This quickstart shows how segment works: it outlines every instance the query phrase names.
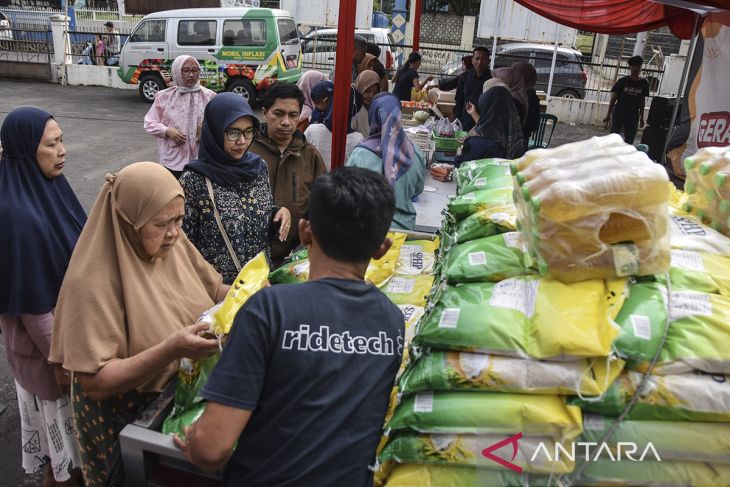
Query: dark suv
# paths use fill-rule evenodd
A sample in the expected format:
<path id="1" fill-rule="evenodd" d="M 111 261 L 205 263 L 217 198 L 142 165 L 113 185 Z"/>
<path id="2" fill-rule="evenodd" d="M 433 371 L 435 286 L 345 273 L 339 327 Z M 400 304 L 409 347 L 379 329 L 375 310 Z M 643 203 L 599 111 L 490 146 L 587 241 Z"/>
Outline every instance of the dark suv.
<path id="1" fill-rule="evenodd" d="M 552 45 L 525 43 L 511 43 L 498 46 L 495 61 L 495 68 L 509 66 L 514 63 L 523 61 L 528 62 L 534 66 L 537 73 L 537 79 L 536 90 L 547 91 L 554 48 Z M 582 67 L 580 51 L 568 48 L 559 47 L 557 55 L 551 95 L 569 98 L 584 99 L 587 77 L 587 71 Z M 444 66 L 441 71 L 441 79 L 446 79 L 459 74 L 463 62 L 455 61 Z"/>
<path id="2" fill-rule="evenodd" d="M 498 46 L 495 61 L 495 67 L 509 66 L 515 62 L 526 61 L 533 65 L 537 73 L 537 79 L 536 90 L 541 90 L 547 92 L 551 65 L 555 46 L 549 45 L 522 43 L 513 43 Z M 583 99 L 585 95 L 585 89 L 587 78 L 587 72 L 581 64 L 581 52 L 573 49 L 558 47 L 552 89 L 550 95 L 571 98 Z"/>

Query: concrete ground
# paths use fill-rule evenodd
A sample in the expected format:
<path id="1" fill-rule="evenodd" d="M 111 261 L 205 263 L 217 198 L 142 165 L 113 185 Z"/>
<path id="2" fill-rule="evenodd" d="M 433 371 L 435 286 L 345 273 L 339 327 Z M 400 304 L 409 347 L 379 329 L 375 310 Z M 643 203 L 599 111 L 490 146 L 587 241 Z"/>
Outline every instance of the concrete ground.
<path id="1" fill-rule="evenodd" d="M 49 83 L 0 80 L 0 124 L 10 110 L 19 106 L 34 106 L 46 109 L 57 119 L 63 131 L 67 155 L 65 174 L 85 209 L 89 211 L 103 182 L 106 173 L 116 171 L 132 162 L 156 159 L 156 142 L 143 129 L 143 119 L 150 106 L 141 99 L 136 91 L 94 87 L 64 86 Z M 27 486 L 40 485 L 40 476 L 24 476 L 21 470 L 20 428 L 14 385 L 5 358 L 4 346 L 0 345 L 0 404 L 8 408 L 0 416 L 0 486 Z M 557 124 L 550 147 L 607 133 L 604 129 L 592 127 Z"/>

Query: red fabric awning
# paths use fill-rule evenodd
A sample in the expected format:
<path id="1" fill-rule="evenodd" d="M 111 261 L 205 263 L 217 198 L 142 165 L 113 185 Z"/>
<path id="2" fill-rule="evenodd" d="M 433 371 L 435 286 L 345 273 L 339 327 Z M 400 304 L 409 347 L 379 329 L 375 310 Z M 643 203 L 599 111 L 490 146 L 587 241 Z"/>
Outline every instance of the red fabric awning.
<path id="1" fill-rule="evenodd" d="M 514 0 L 526 8 L 560 24 L 583 30 L 607 34 L 618 34 L 633 33 L 655 29 L 667 25 L 676 36 L 687 40 L 691 37 L 694 18 L 694 13 L 688 10 L 671 6 L 648 0 Z M 686 0 L 685 3 L 694 4 L 697 8 L 708 7 L 730 9 L 730 0 Z"/>

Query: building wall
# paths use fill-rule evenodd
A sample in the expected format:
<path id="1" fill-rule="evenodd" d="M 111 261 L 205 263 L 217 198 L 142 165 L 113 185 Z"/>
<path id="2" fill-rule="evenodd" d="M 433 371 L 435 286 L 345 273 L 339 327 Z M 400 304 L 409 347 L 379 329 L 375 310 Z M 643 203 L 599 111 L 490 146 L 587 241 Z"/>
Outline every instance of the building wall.
<path id="1" fill-rule="evenodd" d="M 168 10 L 188 8 L 203 8 L 220 7 L 220 0 L 125 0 L 125 9 L 127 14 L 140 14 L 145 15 L 154 12 Z"/>

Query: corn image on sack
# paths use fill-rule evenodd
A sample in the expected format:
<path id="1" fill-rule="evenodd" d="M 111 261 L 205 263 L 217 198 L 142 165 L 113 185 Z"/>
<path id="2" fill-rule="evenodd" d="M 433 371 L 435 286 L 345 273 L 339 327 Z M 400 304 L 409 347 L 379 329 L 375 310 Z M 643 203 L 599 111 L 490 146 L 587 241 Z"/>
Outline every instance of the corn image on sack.
<path id="1" fill-rule="evenodd" d="M 438 302 L 420 322 L 414 344 L 424 348 L 449 349 L 549 360 L 560 360 L 609 356 L 612 350 L 611 344 L 621 331 L 612 322 L 623 304 L 625 280 L 604 281 L 596 280 L 567 284 L 551 279 L 524 276 L 509 279 L 496 283 L 463 284 L 447 287 L 438 297 Z"/>
<path id="2" fill-rule="evenodd" d="M 671 323 L 665 343 L 653 373 L 664 375 L 684 373 L 699 370 L 709 373 L 724 374 L 730 373 L 730 316 L 730 297 L 685 290 L 673 290 L 668 308 L 666 287 L 660 283 L 641 283 L 630 286 L 628 297 L 616 320 L 622 331 L 615 343 L 615 348 L 620 355 L 629 360 L 630 368 L 644 370 L 659 346 L 666 326 L 668 315 Z"/>
<path id="3" fill-rule="evenodd" d="M 644 390 L 639 394 L 639 399 L 629 414 L 627 419 L 640 420 L 730 422 L 730 387 L 728 387 L 728 376 L 697 373 L 660 376 L 656 375 L 650 376 Z M 601 401 L 593 402 L 577 399 L 571 400 L 571 404 L 579 405 L 583 410 L 613 417 L 619 416 L 633 396 L 642 379 L 643 375 L 637 372 L 626 371 L 613 383 Z"/>
<path id="4" fill-rule="evenodd" d="M 607 441 L 614 451 L 619 443 L 634 443 L 640 446 L 636 458 L 643 452 L 643 446 L 651 442 L 662 461 L 686 461 L 719 463 L 730 465 L 730 423 L 710 423 L 694 422 L 690 424 L 678 421 L 634 420 L 621 422 L 615 431 Z M 579 441 L 586 442 L 599 442 L 614 424 L 613 418 L 586 413 L 583 419 L 584 429 Z"/>
<path id="5" fill-rule="evenodd" d="M 446 276 L 449 283 L 490 282 L 496 282 L 507 278 L 534 273 L 530 268 L 531 261 L 520 232 L 509 232 L 499 235 L 473 240 L 456 246 L 450 249 L 446 256 L 446 263 L 441 273 Z"/>
<path id="6" fill-rule="evenodd" d="M 399 381 L 399 390 L 405 394 L 427 391 L 456 390 L 474 390 L 531 394 L 561 394 L 570 395 L 579 393 L 585 396 L 597 396 L 604 392 L 624 368 L 621 360 L 608 360 L 604 358 L 557 362 L 551 362 L 475 353 L 435 350 L 418 358 L 408 369 Z"/>
<path id="7" fill-rule="evenodd" d="M 512 196 L 513 190 L 510 188 L 502 188 L 498 189 L 493 189 L 477 191 L 460 195 L 455 198 L 449 203 L 448 208 L 449 212 L 458 222 L 477 212 L 483 210 L 498 206 L 506 206 L 512 204 Z"/>
<path id="8" fill-rule="evenodd" d="M 481 452 L 492 445 L 508 440 L 509 435 L 431 434 L 421 434 L 410 432 L 399 432 L 391 437 L 378 459 L 383 462 L 453 465 L 466 465 L 501 470 L 506 469 L 503 465 L 486 456 Z M 574 467 L 574 462 L 567 458 L 560 458 L 556 461 L 539 454 L 541 444 L 551 452 L 555 451 L 555 441 L 548 437 L 523 437 L 519 439 L 517 452 L 513 460 L 513 448 L 507 447 L 495 450 L 493 454 L 523 469 L 524 472 L 541 474 L 563 474 L 571 472 Z"/>
<path id="9" fill-rule="evenodd" d="M 407 430 L 422 433 L 445 433 L 500 434 L 511 435 L 521 432 L 526 436 L 544 436 L 560 442 L 573 440 L 582 432 L 582 419 L 580 409 L 575 406 L 567 405 L 563 397 L 544 395 L 528 395 L 482 392 L 459 391 L 420 393 L 403 397 L 387 427 L 392 431 Z"/>

